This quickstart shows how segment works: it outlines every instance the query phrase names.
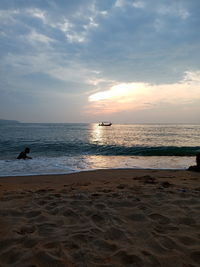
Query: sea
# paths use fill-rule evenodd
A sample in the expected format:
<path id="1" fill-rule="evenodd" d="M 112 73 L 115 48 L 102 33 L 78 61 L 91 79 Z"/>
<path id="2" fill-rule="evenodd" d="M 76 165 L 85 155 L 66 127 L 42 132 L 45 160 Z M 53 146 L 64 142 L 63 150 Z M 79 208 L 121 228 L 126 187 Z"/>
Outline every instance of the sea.
<path id="1" fill-rule="evenodd" d="M 200 125 L 178 124 L 114 124 L 111 126 L 99 126 L 98 123 L 89 124 L 83 123 L 13 123 L 9 124 L 0 124 L 0 176 L 36 175 L 49 174 L 64 174 L 82 171 L 98 169 L 181 169 L 186 169 L 191 165 L 195 165 L 195 156 L 200 150 Z M 16 160 L 18 155 L 25 147 L 29 147 L 31 151 L 29 155 L 33 158 L 29 160 Z"/>

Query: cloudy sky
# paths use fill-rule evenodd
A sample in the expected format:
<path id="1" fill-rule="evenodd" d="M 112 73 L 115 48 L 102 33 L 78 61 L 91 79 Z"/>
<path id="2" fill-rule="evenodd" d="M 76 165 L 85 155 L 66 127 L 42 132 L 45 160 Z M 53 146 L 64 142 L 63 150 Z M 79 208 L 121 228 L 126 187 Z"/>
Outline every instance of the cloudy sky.
<path id="1" fill-rule="evenodd" d="M 74 1 L 66 0 L 0 0 L 0 118 L 7 119 L 14 119 L 26 122 L 96 122 L 105 120 L 117 123 L 124 123 L 163 122 L 200 123 L 200 18 L 199 14 L 200 6 L 200 0 L 78 0 Z"/>

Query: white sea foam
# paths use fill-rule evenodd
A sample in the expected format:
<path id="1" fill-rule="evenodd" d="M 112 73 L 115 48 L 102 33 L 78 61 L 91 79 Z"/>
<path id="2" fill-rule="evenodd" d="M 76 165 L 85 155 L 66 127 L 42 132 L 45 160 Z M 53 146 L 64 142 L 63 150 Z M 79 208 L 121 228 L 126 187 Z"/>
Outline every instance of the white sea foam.
<path id="1" fill-rule="evenodd" d="M 154 156 L 150 157 L 111 156 L 83 156 L 69 157 L 53 157 L 49 158 L 41 157 L 29 160 L 0 160 L 0 176 L 9 176 L 28 175 L 51 174 L 64 174 L 87 170 L 101 169 L 105 169 L 112 168 L 110 169 L 123 168 L 144 169 L 148 168 L 153 169 L 185 169 L 189 166 L 195 164 L 195 157 L 158 157 Z"/>

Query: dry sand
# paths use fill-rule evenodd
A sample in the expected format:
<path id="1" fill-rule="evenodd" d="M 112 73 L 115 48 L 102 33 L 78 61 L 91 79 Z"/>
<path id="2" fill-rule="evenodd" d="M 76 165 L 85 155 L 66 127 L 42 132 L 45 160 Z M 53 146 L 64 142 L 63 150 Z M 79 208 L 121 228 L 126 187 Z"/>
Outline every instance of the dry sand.
<path id="1" fill-rule="evenodd" d="M 173 267 L 200 266 L 200 173 L 184 171 L 149 170 L 100 170 L 95 171 L 64 175 L 17 177 L 10 177 L 0 178 L 0 266 L 116 266 L 166 266 Z"/>

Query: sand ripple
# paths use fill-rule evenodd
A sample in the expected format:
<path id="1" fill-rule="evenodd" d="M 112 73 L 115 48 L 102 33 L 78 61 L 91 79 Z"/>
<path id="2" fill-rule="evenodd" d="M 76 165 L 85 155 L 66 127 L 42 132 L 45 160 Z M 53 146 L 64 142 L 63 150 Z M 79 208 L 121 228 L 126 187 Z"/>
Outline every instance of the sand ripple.
<path id="1" fill-rule="evenodd" d="M 122 183 L 114 180 L 108 183 L 101 182 L 91 188 L 92 183 L 76 184 L 72 186 L 65 185 L 61 188 L 43 188 L 35 190 L 20 190 L 13 192 L 4 192 L 1 197 L 0 208 L 0 231 L 1 235 L 0 246 L 0 266 L 106 266 L 164 266 L 168 267 L 199 266 L 200 262 L 200 216 L 199 212 L 200 202 L 200 192 L 190 190 L 182 192 L 178 191 L 180 187 L 171 181 L 162 181 L 150 175 L 135 179 L 131 178 Z"/>

